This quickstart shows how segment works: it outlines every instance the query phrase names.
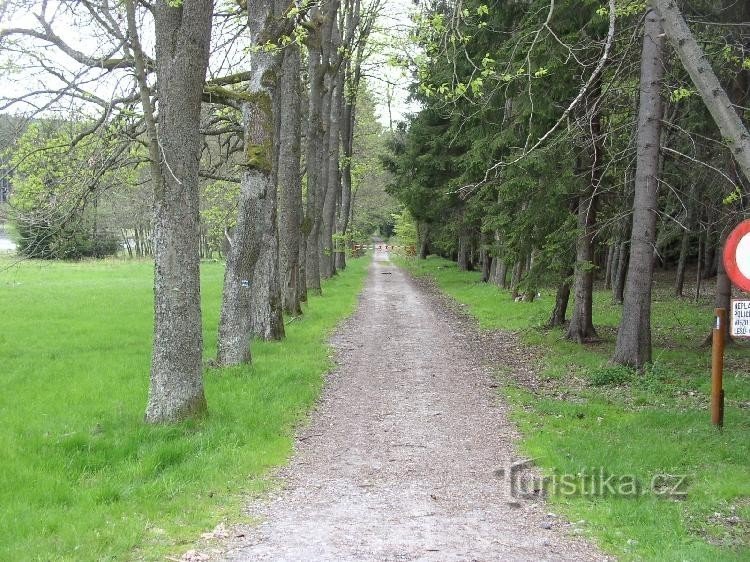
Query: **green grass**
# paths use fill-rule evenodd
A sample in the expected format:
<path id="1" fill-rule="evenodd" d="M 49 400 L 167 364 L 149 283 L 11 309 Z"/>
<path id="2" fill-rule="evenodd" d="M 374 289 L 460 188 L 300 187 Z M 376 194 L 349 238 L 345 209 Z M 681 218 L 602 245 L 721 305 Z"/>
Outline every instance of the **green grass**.
<path id="1" fill-rule="evenodd" d="M 573 496 L 550 494 L 551 507 L 578 522 L 582 532 L 595 538 L 603 548 L 627 560 L 750 560 L 750 348 L 747 344 L 727 349 L 725 383 L 727 402 L 723 432 L 711 427 L 708 409 L 710 386 L 710 350 L 700 346 L 713 318 L 711 302 L 694 303 L 670 297 L 670 287 L 657 287 L 654 298 L 653 317 L 654 363 L 642 375 L 610 364 L 621 307 L 612 303 L 609 291 L 596 291 L 594 322 L 603 341 L 584 346 L 564 340 L 562 331 L 541 329 L 553 306 L 554 290 L 547 290 L 533 303 L 514 302 L 507 292 L 481 282 L 478 273 L 459 271 L 453 262 L 433 257 L 424 261 L 400 259 L 396 260 L 417 276 L 431 276 L 442 290 L 463 305 L 483 328 L 517 331 L 525 343 L 543 350 L 539 368 L 544 383 L 540 389 L 530 389 L 514 382 L 512 372 L 502 371 L 503 393 L 513 406 L 513 418 L 523 433 L 522 452 L 532 458 L 546 475 L 591 474 L 601 468 L 618 477 L 630 477 L 647 493 L 632 497 L 580 493 Z M 686 476 L 686 497 L 680 500 L 661 497 L 649 491 L 653 476 L 664 473 Z"/>
<path id="2" fill-rule="evenodd" d="M 184 551 L 200 532 L 213 528 L 221 519 L 240 520 L 245 497 L 271 486 L 268 470 L 285 462 L 291 453 L 294 426 L 301 421 L 320 392 L 324 374 L 331 365 L 326 338 L 339 321 L 352 312 L 369 263 L 367 258 L 350 261 L 347 270 L 325 284 L 323 297 L 312 297 L 303 318 L 287 325 L 287 338 L 281 343 L 254 342 L 252 366 L 206 372 L 205 383 L 210 413 L 205 420 L 168 427 L 148 427 L 141 421 L 146 403 L 152 327 L 152 264 L 119 260 L 73 263 L 27 262 L 12 266 L 8 258 L 0 262 L 0 378 L 3 390 L 0 396 L 0 448 L 3 459 L 0 482 L 0 560 L 80 560 L 163 559 L 164 554 Z M 221 263 L 202 264 L 202 300 L 206 359 L 214 356 L 223 269 Z"/>

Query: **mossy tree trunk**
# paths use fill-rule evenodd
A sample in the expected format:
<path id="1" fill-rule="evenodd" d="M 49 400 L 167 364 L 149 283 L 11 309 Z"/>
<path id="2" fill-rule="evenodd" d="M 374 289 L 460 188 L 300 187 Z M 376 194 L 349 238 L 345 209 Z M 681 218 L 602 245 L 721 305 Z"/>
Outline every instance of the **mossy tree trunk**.
<path id="1" fill-rule="evenodd" d="M 254 322 L 251 292 L 265 283 L 258 278 L 256 268 L 265 236 L 275 236 L 276 217 L 276 200 L 273 173 L 275 120 L 273 114 L 273 101 L 280 62 L 280 54 L 259 50 L 251 54 L 251 75 L 242 107 L 243 111 L 245 158 L 240 191 L 237 220 L 227 258 L 217 344 L 217 362 L 221 365 L 234 365 L 251 361 L 250 340 Z M 248 31 L 252 44 L 264 44 L 264 35 L 271 26 L 275 17 L 273 0 L 261 0 L 248 6 Z"/>

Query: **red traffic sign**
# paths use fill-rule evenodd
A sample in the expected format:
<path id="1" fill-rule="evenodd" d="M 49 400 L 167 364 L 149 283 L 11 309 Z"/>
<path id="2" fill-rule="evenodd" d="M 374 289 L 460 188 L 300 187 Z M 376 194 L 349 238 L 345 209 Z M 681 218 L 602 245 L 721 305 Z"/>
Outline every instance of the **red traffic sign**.
<path id="1" fill-rule="evenodd" d="M 733 284 L 744 291 L 750 291 L 750 220 L 745 220 L 736 227 L 730 234 L 725 244 L 723 259 L 726 272 Z"/>

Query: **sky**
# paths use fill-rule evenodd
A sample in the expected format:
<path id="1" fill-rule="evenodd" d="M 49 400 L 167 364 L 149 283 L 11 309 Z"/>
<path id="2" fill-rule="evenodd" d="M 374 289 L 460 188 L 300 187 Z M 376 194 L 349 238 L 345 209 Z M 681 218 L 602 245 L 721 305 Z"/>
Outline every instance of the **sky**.
<path id="1" fill-rule="evenodd" d="M 392 44 L 396 47 L 385 48 L 385 53 L 379 54 L 373 54 L 372 59 L 368 62 L 366 71 L 369 85 L 377 95 L 378 118 L 381 124 L 386 127 L 404 119 L 406 115 L 418 111 L 418 105 L 408 101 L 408 88 L 411 78 L 404 69 L 394 68 L 387 63 L 388 57 L 392 54 L 400 54 L 398 45 L 404 43 L 411 23 L 408 15 L 417 8 L 411 0 L 385 0 L 383 11 L 379 19 L 379 30 L 371 39 L 379 45 Z M 390 112 L 390 118 L 387 104 L 388 89 L 391 97 Z"/>

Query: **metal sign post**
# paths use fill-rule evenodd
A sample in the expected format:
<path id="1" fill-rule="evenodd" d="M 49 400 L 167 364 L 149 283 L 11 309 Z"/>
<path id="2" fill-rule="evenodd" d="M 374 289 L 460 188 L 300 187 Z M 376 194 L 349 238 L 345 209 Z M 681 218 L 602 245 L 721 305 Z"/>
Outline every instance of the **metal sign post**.
<path id="1" fill-rule="evenodd" d="M 723 372 L 724 354 L 724 335 L 726 327 L 726 310 L 718 307 L 715 311 L 715 319 L 712 337 L 712 368 L 711 391 L 711 418 L 714 426 L 723 427 L 724 407 Z"/>

